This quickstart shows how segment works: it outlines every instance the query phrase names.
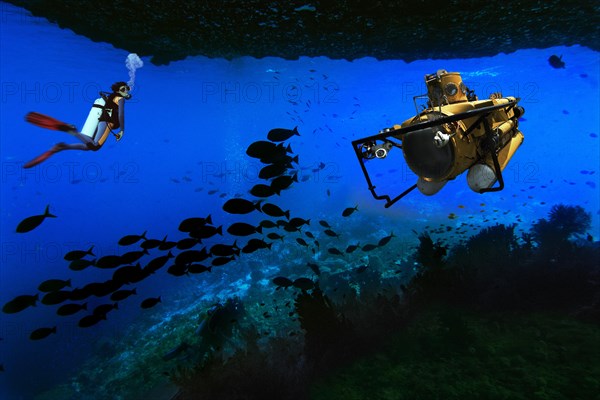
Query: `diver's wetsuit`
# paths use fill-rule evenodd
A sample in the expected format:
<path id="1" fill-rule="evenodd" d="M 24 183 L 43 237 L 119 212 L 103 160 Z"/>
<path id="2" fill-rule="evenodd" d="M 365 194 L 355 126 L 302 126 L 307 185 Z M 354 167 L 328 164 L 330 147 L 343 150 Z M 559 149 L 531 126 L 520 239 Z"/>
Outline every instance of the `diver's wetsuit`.
<path id="1" fill-rule="evenodd" d="M 55 145 L 55 151 L 68 150 L 91 150 L 96 151 L 100 149 L 108 137 L 111 130 L 121 128 L 122 132 L 124 129 L 124 108 L 125 98 L 116 93 L 111 93 L 106 99 L 104 109 L 99 119 L 99 123 L 92 138 L 77 131 L 67 132 L 79 139 L 82 143 L 71 144 L 61 143 Z M 118 97 L 117 104 L 113 101 Z"/>

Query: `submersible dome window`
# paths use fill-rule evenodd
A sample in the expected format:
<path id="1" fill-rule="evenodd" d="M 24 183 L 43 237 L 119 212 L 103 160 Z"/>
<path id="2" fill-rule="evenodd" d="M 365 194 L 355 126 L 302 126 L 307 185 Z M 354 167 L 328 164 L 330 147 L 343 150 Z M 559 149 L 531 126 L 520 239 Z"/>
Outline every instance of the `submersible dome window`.
<path id="1" fill-rule="evenodd" d="M 405 159 L 410 169 L 416 174 L 421 177 L 433 179 L 441 179 L 445 177 L 452 167 L 454 159 L 454 151 L 453 146 L 449 144 L 440 148 L 436 147 L 434 143 L 434 137 L 439 128 L 434 127 L 420 130 L 408 133 L 402 138 L 402 146 Z"/>

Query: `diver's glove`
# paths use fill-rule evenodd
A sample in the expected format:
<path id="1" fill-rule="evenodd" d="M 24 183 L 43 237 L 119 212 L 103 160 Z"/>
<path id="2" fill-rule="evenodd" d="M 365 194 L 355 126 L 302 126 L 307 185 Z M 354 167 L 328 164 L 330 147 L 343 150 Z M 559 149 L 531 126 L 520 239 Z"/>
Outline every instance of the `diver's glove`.
<path id="1" fill-rule="evenodd" d="M 120 141 L 124 133 L 124 131 L 119 131 L 116 135 L 115 133 L 116 140 L 119 141 Z"/>

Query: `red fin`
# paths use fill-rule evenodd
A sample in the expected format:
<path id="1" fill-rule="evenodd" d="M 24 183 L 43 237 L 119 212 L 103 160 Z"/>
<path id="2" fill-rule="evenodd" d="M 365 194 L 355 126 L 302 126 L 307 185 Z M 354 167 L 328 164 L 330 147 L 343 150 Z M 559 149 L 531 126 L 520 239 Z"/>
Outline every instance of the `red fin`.
<path id="1" fill-rule="evenodd" d="M 35 166 L 43 162 L 57 152 L 53 150 L 48 150 L 35 158 L 28 162 L 23 165 L 23 168 L 27 169 Z"/>
<path id="2" fill-rule="evenodd" d="M 67 132 L 75 130 L 75 126 L 65 123 L 54 118 L 40 113 L 34 112 L 29 112 L 25 117 L 26 121 L 35 125 L 46 129 L 57 130 Z"/>

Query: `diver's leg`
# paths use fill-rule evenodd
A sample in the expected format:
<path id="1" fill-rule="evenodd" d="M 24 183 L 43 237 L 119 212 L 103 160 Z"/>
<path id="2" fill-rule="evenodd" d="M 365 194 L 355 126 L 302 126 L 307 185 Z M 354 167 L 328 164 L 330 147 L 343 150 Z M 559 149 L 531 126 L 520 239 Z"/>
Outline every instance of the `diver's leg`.
<path id="1" fill-rule="evenodd" d="M 94 137 L 94 141 L 96 146 L 99 148 L 104 144 L 108 137 L 114 125 L 112 123 L 103 121 L 99 123 L 98 128 Z"/>

